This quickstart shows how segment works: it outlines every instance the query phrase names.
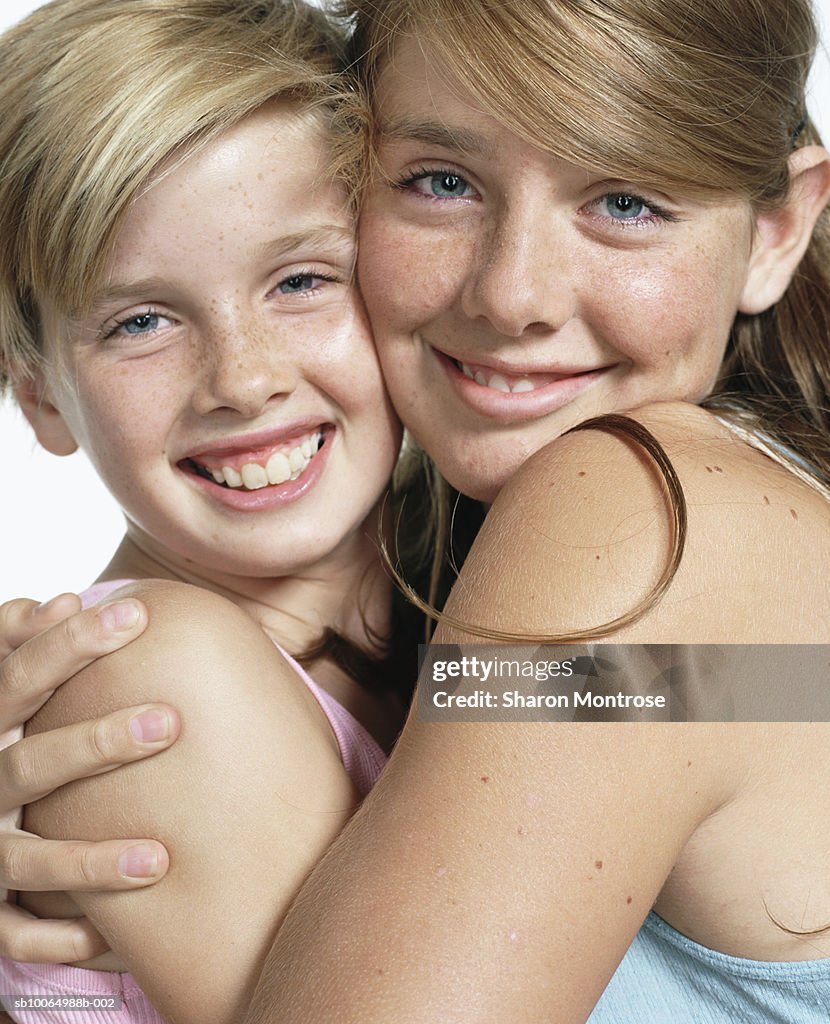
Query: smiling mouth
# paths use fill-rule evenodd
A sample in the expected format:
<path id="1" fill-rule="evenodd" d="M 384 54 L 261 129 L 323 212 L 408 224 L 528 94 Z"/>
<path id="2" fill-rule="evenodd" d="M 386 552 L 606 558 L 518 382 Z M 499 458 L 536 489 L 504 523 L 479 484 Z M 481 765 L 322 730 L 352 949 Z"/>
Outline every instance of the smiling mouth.
<path id="1" fill-rule="evenodd" d="M 253 491 L 297 480 L 304 475 L 315 456 L 326 442 L 326 435 L 323 429 L 318 429 L 296 442 L 290 447 L 276 448 L 266 452 L 250 453 L 226 459 L 216 459 L 207 455 L 198 459 L 187 457 L 178 464 L 182 470 L 198 476 L 226 489 Z"/>
<path id="2" fill-rule="evenodd" d="M 448 357 L 455 367 L 461 371 L 466 377 L 482 387 L 502 393 L 520 394 L 534 392 L 558 381 L 581 376 L 594 371 L 588 370 L 575 372 L 553 373 L 510 374 L 496 371 L 488 367 L 464 362 Z"/>

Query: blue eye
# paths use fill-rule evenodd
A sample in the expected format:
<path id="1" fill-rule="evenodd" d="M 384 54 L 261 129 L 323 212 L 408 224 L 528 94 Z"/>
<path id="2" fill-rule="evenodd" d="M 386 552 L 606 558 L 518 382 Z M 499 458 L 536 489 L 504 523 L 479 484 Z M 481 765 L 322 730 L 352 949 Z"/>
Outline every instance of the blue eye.
<path id="1" fill-rule="evenodd" d="M 278 285 L 278 290 L 284 294 L 295 294 L 311 290 L 314 286 L 314 282 L 319 279 L 310 274 L 298 274 L 287 278 Z"/>
<path id="2" fill-rule="evenodd" d="M 294 295 L 311 296 L 324 291 L 328 285 L 332 285 L 342 283 L 341 278 L 332 274 L 316 273 L 308 271 L 290 275 L 278 283 L 276 290 L 281 294 L 290 296 Z"/>
<path id="3" fill-rule="evenodd" d="M 459 198 L 464 197 L 470 188 L 468 183 L 462 176 L 452 173 L 441 172 L 431 174 L 426 180 L 433 194 L 438 197 Z"/>
<path id="4" fill-rule="evenodd" d="M 121 322 L 119 325 L 127 334 L 138 335 L 158 330 L 160 317 L 158 314 L 148 312 Z"/>
<path id="5" fill-rule="evenodd" d="M 466 178 L 452 170 L 439 170 L 417 169 L 399 181 L 395 183 L 395 187 L 404 191 L 408 190 L 429 198 L 442 199 L 466 199 L 474 197 L 478 194 Z"/>
<path id="6" fill-rule="evenodd" d="M 119 319 L 102 329 L 101 337 L 106 338 L 121 337 L 140 338 L 152 335 L 174 325 L 168 316 L 148 308 L 144 313 L 129 316 Z"/>
<path id="7" fill-rule="evenodd" d="M 595 223 L 619 229 L 640 229 L 655 228 L 676 222 L 680 219 L 677 214 L 671 212 L 655 202 L 633 192 L 622 191 L 605 193 L 590 201 L 581 212 L 590 214 Z"/>
<path id="8" fill-rule="evenodd" d="M 611 194 L 603 198 L 608 214 L 615 219 L 622 220 L 636 220 L 642 213 L 648 209 L 644 201 L 635 196 L 624 194 Z"/>

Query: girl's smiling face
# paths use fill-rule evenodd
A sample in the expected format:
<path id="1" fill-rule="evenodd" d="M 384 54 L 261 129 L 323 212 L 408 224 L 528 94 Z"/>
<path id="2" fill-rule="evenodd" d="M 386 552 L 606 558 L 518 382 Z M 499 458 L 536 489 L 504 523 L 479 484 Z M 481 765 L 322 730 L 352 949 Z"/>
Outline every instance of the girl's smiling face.
<path id="1" fill-rule="evenodd" d="M 285 105 L 268 104 L 202 147 L 162 167 L 133 205 L 117 238 L 108 273 L 91 310 L 69 322 L 44 303 L 42 311 L 49 346 L 63 351 L 71 382 L 63 386 L 55 373 L 46 387 L 47 401 L 29 412 L 43 444 L 61 453 L 80 443 L 127 514 L 129 534 L 142 551 L 181 569 L 253 577 L 288 575 L 366 546 L 367 523 L 387 485 L 399 448 L 400 429 L 386 395 L 363 308 L 352 280 L 354 256 L 353 219 L 343 190 L 325 173 L 328 157 L 324 131 L 315 119 Z"/>
<path id="2" fill-rule="evenodd" d="M 757 307 L 753 218 L 748 202 L 705 203 L 655 190 L 642 182 L 612 179 L 556 158 L 527 143 L 480 109 L 462 87 L 440 72 L 415 40 L 402 42 L 383 69 L 377 87 L 380 171 L 362 213 L 359 275 L 387 384 L 401 418 L 454 486 L 476 498 L 490 501 L 521 462 L 544 444 L 587 418 L 665 400 L 701 401 L 713 388 L 737 310 Z"/>

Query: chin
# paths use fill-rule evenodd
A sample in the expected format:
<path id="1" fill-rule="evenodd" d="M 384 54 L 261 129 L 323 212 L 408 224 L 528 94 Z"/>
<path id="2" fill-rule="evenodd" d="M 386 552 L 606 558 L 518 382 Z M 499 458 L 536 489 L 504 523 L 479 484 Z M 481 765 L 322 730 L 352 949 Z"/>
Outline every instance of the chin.
<path id="1" fill-rule="evenodd" d="M 439 462 L 438 467 L 441 473 L 451 486 L 469 498 L 487 504 L 491 505 L 518 466 L 513 466 L 509 472 L 496 474 L 490 473 L 482 474 L 480 466 L 474 467 L 453 465 L 443 466 Z"/>

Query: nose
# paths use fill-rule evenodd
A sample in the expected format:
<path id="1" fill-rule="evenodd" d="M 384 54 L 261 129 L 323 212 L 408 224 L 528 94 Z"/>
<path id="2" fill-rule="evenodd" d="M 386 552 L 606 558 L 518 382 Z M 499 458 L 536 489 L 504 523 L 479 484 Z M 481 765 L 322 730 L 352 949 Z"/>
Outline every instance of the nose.
<path id="1" fill-rule="evenodd" d="M 290 394 L 295 389 L 299 378 L 299 367 L 290 347 L 280 343 L 274 329 L 257 318 L 243 316 L 234 308 L 212 318 L 211 323 L 201 333 L 195 350 L 196 382 L 192 398 L 193 409 L 202 417 L 221 409 L 231 410 L 246 418 L 255 418 L 273 398 Z"/>
<path id="2" fill-rule="evenodd" d="M 486 234 L 473 266 L 465 281 L 461 297 L 461 307 L 467 318 L 485 321 L 501 335 L 520 338 L 527 332 L 542 333 L 558 330 L 571 318 L 574 304 L 570 266 L 550 210 L 527 203 L 522 209 L 502 211 Z"/>

